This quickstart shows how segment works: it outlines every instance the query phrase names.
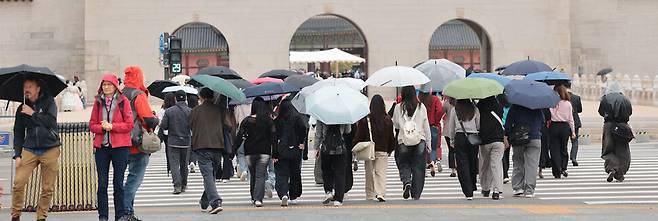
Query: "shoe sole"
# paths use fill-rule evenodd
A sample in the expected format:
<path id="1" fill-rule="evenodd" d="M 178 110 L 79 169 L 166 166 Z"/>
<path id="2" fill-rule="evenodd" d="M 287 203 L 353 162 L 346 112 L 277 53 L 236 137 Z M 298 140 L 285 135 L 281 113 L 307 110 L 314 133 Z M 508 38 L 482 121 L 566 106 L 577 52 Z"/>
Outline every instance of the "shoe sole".
<path id="1" fill-rule="evenodd" d="M 216 214 L 224 210 L 223 209 L 222 207 L 218 207 L 213 209 L 212 209 L 208 212 L 211 214 Z"/>
<path id="2" fill-rule="evenodd" d="M 404 199 L 408 199 L 410 196 L 411 186 L 409 185 L 405 185 L 403 192 L 403 197 Z"/>

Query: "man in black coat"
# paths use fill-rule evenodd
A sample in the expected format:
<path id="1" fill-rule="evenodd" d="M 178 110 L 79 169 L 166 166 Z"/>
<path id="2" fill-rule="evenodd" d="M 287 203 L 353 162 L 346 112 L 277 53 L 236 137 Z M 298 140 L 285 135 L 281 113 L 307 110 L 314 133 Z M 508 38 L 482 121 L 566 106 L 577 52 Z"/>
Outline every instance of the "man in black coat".
<path id="1" fill-rule="evenodd" d="M 582 113 L 582 105 L 580 96 L 576 95 L 571 92 L 571 84 L 566 85 L 569 91 L 571 105 L 572 105 L 575 130 L 574 132 L 576 136 L 574 136 L 576 137 L 571 139 L 572 147 L 570 153 L 570 158 L 572 161 L 573 166 L 578 166 L 577 158 L 578 148 L 578 142 L 579 130 L 582 126 L 581 119 L 580 121 L 579 113 Z"/>

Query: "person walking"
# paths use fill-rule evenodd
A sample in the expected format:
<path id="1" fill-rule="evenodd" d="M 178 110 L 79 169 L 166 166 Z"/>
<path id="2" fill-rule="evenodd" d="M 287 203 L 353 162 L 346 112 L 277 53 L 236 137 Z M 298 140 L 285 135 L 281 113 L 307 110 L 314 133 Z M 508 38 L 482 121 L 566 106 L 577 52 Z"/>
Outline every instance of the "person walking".
<path id="1" fill-rule="evenodd" d="M 503 179 L 502 172 L 503 174 L 503 155 L 505 151 L 504 138 L 504 126 L 501 118 L 503 114 L 502 105 L 494 95 L 493 96 L 480 100 L 477 105 L 480 115 L 480 124 L 479 135 L 482 140 L 479 151 L 479 167 L 480 182 L 482 189 L 482 196 L 489 197 L 490 193 L 493 200 L 499 200 L 502 191 Z"/>
<path id="2" fill-rule="evenodd" d="M 38 221 L 46 219 L 53 194 L 55 182 L 58 175 L 60 166 L 59 161 L 61 142 L 57 134 L 57 107 L 53 96 L 47 92 L 42 81 L 38 79 L 26 76 L 23 85 L 23 94 L 25 97 L 25 102 L 18 107 L 16 111 L 13 130 L 14 138 L 14 156 L 16 171 L 12 194 L 11 221 L 19 221 L 24 204 L 25 198 L 25 187 L 35 168 L 40 166 L 41 170 L 41 190 L 36 210 Z"/>
<path id="3" fill-rule="evenodd" d="M 275 185 L 276 191 L 281 202 L 281 206 L 288 206 L 288 203 L 295 205 L 297 202 L 297 198 L 301 196 L 302 192 L 302 184 L 301 169 L 302 155 L 304 151 L 307 133 L 306 120 L 293 106 L 290 100 L 286 99 L 280 104 L 278 116 L 275 120 L 276 130 L 278 141 L 275 146 L 272 157 L 275 165 L 276 179 Z"/>
<path id="4" fill-rule="evenodd" d="M 575 126 L 573 116 L 573 111 L 570 100 L 569 94 L 565 86 L 561 85 L 558 85 L 553 88 L 560 96 L 560 100 L 555 108 L 550 108 L 551 118 L 549 130 L 550 138 L 550 149 L 552 172 L 554 178 L 559 179 L 563 176 L 568 178 L 567 167 L 569 157 L 567 147 L 569 138 L 575 138 Z"/>
<path id="5" fill-rule="evenodd" d="M 163 100 L 163 104 L 161 105 L 160 109 L 156 110 L 156 116 L 160 122 L 163 119 L 166 109 L 175 105 L 176 103 L 176 99 L 174 93 L 166 93 Z M 169 152 L 166 148 L 168 143 L 168 136 L 167 138 L 168 132 L 169 131 L 162 129 L 159 124 L 156 128 L 158 137 L 163 144 L 164 142 L 165 150 L 165 154 L 167 170 L 167 174 L 171 173 L 170 172 Z"/>
<path id="6" fill-rule="evenodd" d="M 430 170 L 430 174 L 433 178 L 436 172 L 442 172 L 441 160 L 442 156 L 441 141 L 441 120 L 444 115 L 443 105 L 437 96 L 432 95 L 428 92 L 420 92 L 419 98 L 420 102 L 424 104 L 427 109 L 428 113 L 427 112 L 432 137 L 431 152 L 426 153 L 426 161 Z"/>
<path id="7" fill-rule="evenodd" d="M 550 120 L 551 116 L 550 109 L 541 109 L 541 112 L 544 117 L 545 121 L 542 122 L 541 133 L 541 143 L 540 158 L 538 168 L 538 176 L 541 180 L 544 178 L 543 173 L 543 169 L 547 168 L 551 168 L 552 162 L 550 152 Z"/>
<path id="8" fill-rule="evenodd" d="M 514 197 L 522 197 L 533 198 L 535 191 L 538 167 L 541 148 L 541 138 L 542 134 L 541 129 L 545 120 L 542 110 L 533 110 L 517 105 L 512 105 L 508 113 L 505 125 L 505 141 L 511 145 L 513 149 L 513 163 L 512 186 Z"/>
<path id="9" fill-rule="evenodd" d="M 108 195 L 107 191 L 108 187 L 110 164 L 111 162 L 113 169 L 113 198 L 115 213 L 115 220 L 119 220 L 125 215 L 124 196 L 124 189 L 123 182 L 132 143 L 130 133 L 133 127 L 133 114 L 130 106 L 130 102 L 118 89 L 118 79 L 116 75 L 112 74 L 105 74 L 103 78 L 93 105 L 89 125 L 90 130 L 94 135 L 94 140 L 93 144 L 96 167 L 98 179 L 98 187 L 97 192 L 99 221 L 107 221 L 109 217 Z"/>
<path id="10" fill-rule="evenodd" d="M 480 129 L 480 112 L 471 99 L 461 99 L 456 101 L 455 108 L 451 112 L 451 118 L 449 121 L 453 130 L 448 131 L 448 136 L 450 137 L 456 152 L 456 158 L 458 177 L 462 191 L 464 194 L 467 200 L 473 200 L 473 191 L 477 190 L 476 184 L 477 180 L 478 166 L 478 152 L 479 144 L 472 144 L 467 137 L 472 134 L 478 134 Z M 487 178 L 489 174 L 485 174 L 485 178 Z"/>
<path id="11" fill-rule="evenodd" d="M 443 121 L 443 126 L 442 131 L 445 132 L 453 130 L 452 125 L 449 120 L 452 119 L 452 109 L 454 109 L 455 101 L 454 99 L 446 96 L 444 97 L 443 108 L 444 112 Z M 457 167 L 455 154 L 456 152 L 453 145 L 452 146 L 451 138 L 444 133 L 444 137 L 445 139 L 448 151 L 448 165 L 451 170 L 450 177 L 457 177 Z"/>
<path id="12" fill-rule="evenodd" d="M 261 97 L 257 97 L 252 103 L 251 110 L 251 115 L 246 118 L 240 123 L 240 127 L 237 134 L 233 148 L 236 150 L 244 143 L 244 149 L 249 169 L 250 179 L 250 191 L 252 203 L 257 207 L 262 207 L 265 193 L 265 182 L 267 178 L 267 170 L 272 152 L 272 148 L 276 141 L 276 129 L 273 121 L 271 117 L 269 109 L 265 102 Z"/>
<path id="13" fill-rule="evenodd" d="M 231 147 L 225 147 L 224 144 L 223 127 L 224 128 L 223 118 L 224 111 L 220 106 L 213 104 L 214 95 L 213 91 L 207 88 L 203 88 L 198 92 L 202 103 L 191 110 L 189 120 L 192 137 L 191 143 L 192 153 L 197 161 L 199 169 L 203 178 L 203 185 L 204 189 L 199 204 L 202 210 L 207 210 L 210 205 L 209 214 L 217 214 L 223 210 L 222 203 L 222 199 L 217 190 L 214 165 L 217 165 L 220 161 L 220 157 L 221 149 Z"/>
<path id="14" fill-rule="evenodd" d="M 174 188 L 173 194 L 179 194 L 186 191 L 187 187 L 188 169 L 187 167 L 189 159 L 188 160 L 189 150 L 191 146 L 191 131 L 189 123 L 189 117 L 191 113 L 191 108 L 188 107 L 186 103 L 186 93 L 181 90 L 175 92 L 176 105 L 168 108 L 165 112 L 160 125 L 161 129 L 168 131 L 166 148 L 169 156 L 168 160 L 173 182 Z"/>
<path id="15" fill-rule="evenodd" d="M 128 160 L 128 175 L 124 187 L 124 193 L 125 219 L 132 220 L 139 220 L 134 213 L 134 201 L 136 193 L 144 178 L 146 169 L 148 165 L 150 154 L 139 151 L 138 146 L 142 144 L 135 143 L 136 140 L 143 140 L 139 137 L 144 135 L 142 133 L 142 127 L 148 131 L 153 131 L 157 126 L 159 121 L 155 116 L 148 101 L 148 91 L 144 85 L 144 77 L 141 68 L 134 66 L 129 66 L 124 70 L 125 78 L 124 86 L 122 93 L 131 101 L 131 110 L 133 114 L 133 128 L 130 136 L 134 143 L 130 149 L 131 154 Z"/>
<path id="16" fill-rule="evenodd" d="M 580 96 L 574 94 L 571 90 L 571 82 L 565 85 L 568 89 L 570 100 L 573 111 L 573 115 L 575 130 L 574 135 L 576 136 L 571 138 L 571 142 L 572 146 L 570 152 L 570 158 L 574 167 L 579 166 L 577 159 L 578 149 L 579 145 L 578 140 L 579 134 L 579 130 L 582 126 L 582 123 L 579 114 L 582 113 L 582 105 Z"/>
<path id="17" fill-rule="evenodd" d="M 371 141 L 375 142 L 375 159 L 365 161 L 365 188 L 367 200 L 376 200 L 379 202 L 385 202 L 386 190 L 386 179 L 388 163 L 388 158 L 397 145 L 393 131 L 393 123 L 390 117 L 387 115 L 383 98 L 378 94 L 373 96 L 370 105 L 370 114 L 366 117 L 358 122 L 355 137 L 353 143 L 355 145 L 360 142 Z"/>
<path id="18" fill-rule="evenodd" d="M 607 89 L 606 93 L 601 99 L 598 110 L 599 114 L 604 118 L 602 148 L 602 154 L 601 158 L 604 159 L 604 168 L 607 175 L 607 182 L 612 182 L 614 178 L 619 182 L 625 181 L 625 175 L 629 169 L 631 162 L 631 155 L 629 147 L 629 142 L 634 138 L 633 133 L 628 124 L 629 119 L 632 114 L 632 106 L 630 101 L 623 93 L 618 84 L 614 83 Z"/>
<path id="19" fill-rule="evenodd" d="M 339 125 L 327 125 L 318 120 L 316 124 L 316 129 L 314 145 L 317 152 L 316 157 L 321 158 L 321 171 L 325 196 L 323 203 L 325 205 L 329 205 L 333 201 L 333 206 L 342 206 L 346 187 L 346 175 L 348 168 L 346 158 L 346 152 L 348 151 L 347 144 L 344 139 L 344 135 L 351 132 L 351 125 L 347 124 Z"/>
<path id="20" fill-rule="evenodd" d="M 403 198 L 407 200 L 410 196 L 415 200 L 419 200 L 423 190 L 425 178 L 425 171 L 426 165 L 423 154 L 426 149 L 430 152 L 428 144 L 432 143 L 431 136 L 430 125 L 428 120 L 426 107 L 418 101 L 413 86 L 404 86 L 401 92 L 401 103 L 395 107 L 392 120 L 395 128 L 400 130 L 397 138 L 399 146 L 396 150 L 396 161 L 403 186 Z"/>

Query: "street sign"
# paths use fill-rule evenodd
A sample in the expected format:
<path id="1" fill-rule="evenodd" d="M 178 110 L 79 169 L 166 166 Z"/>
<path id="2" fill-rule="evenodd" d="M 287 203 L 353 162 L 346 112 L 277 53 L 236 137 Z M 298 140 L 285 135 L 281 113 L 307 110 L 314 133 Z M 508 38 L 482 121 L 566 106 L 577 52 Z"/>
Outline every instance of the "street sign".
<path id="1" fill-rule="evenodd" d="M 159 37 L 159 50 L 160 54 L 164 54 L 165 50 L 165 35 L 163 32 Z"/>

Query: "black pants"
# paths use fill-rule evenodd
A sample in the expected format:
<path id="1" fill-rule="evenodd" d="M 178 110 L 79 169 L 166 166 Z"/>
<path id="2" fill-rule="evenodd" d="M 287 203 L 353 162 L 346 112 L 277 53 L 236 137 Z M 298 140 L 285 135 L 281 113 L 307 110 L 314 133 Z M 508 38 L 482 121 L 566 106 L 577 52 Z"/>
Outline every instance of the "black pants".
<path id="1" fill-rule="evenodd" d="M 542 126 L 541 133 L 542 133 L 541 138 L 541 150 L 540 155 L 539 168 L 547 168 L 551 167 L 551 163 L 550 148 L 550 134 L 549 130 L 546 126 Z"/>
<path id="2" fill-rule="evenodd" d="M 423 154 L 426 148 L 426 144 L 425 141 L 421 141 L 418 145 L 412 146 L 405 146 L 404 144 L 400 144 L 396 150 L 396 154 L 395 157 L 401 181 L 404 185 L 411 184 L 411 197 L 415 199 L 419 199 L 424 188 L 426 164 L 425 159 Z"/>
<path id="3" fill-rule="evenodd" d="M 456 153 L 454 147 L 451 146 L 450 141 L 451 141 L 449 137 L 445 136 L 447 137 L 444 137 L 446 142 L 448 146 L 448 162 L 449 168 L 453 169 L 457 168 L 455 154 Z"/>
<path id="4" fill-rule="evenodd" d="M 602 159 L 604 159 L 604 168 L 606 173 L 614 172 L 614 178 L 618 180 L 622 180 L 630 167 L 631 159 L 631 155 L 629 147 L 629 142 L 624 141 L 617 138 L 612 132 L 617 123 L 609 122 L 605 122 L 603 127 L 602 148 Z"/>
<path id="5" fill-rule="evenodd" d="M 274 164 L 276 176 L 275 188 L 280 200 L 283 196 L 287 196 L 293 200 L 301 196 L 302 192 L 301 165 L 301 159 L 280 159 Z"/>
<path id="6" fill-rule="evenodd" d="M 352 162 L 353 158 L 352 153 L 351 151 L 347 152 L 346 151 L 345 160 L 346 164 L 345 179 L 345 193 L 347 193 L 352 189 L 353 185 L 353 177 Z"/>
<path id="7" fill-rule="evenodd" d="M 219 179 L 230 179 L 234 174 L 234 170 L 232 160 L 229 155 L 228 152 L 223 149 L 222 148 L 220 155 L 220 161 L 216 168 L 215 167 L 216 178 Z"/>
<path id="8" fill-rule="evenodd" d="M 510 152 L 511 148 L 506 148 L 503 155 L 503 178 L 509 178 L 509 174 L 508 173 L 510 165 Z"/>
<path id="9" fill-rule="evenodd" d="M 346 184 L 346 159 L 345 154 L 336 155 L 322 154 L 321 156 L 322 160 L 321 164 L 324 190 L 327 194 L 328 193 L 333 191 L 334 195 L 334 200 L 338 201 L 342 203 L 344 196 Z"/>
<path id="10" fill-rule="evenodd" d="M 557 178 L 561 177 L 562 172 L 567 170 L 568 161 L 569 159 L 568 154 L 567 147 L 571 132 L 570 125 L 566 122 L 552 122 L 549 130 L 550 136 L 550 147 L 551 163 L 553 176 Z"/>
<path id="11" fill-rule="evenodd" d="M 459 181 L 463 192 L 466 197 L 473 197 L 473 192 L 477 190 L 476 184 L 477 180 L 478 165 L 478 147 L 474 146 L 469 143 L 465 134 L 463 133 L 457 133 L 455 137 L 455 145 L 457 166 L 458 176 Z"/>
<path id="12" fill-rule="evenodd" d="M 576 161 L 577 159 L 578 148 L 579 144 L 578 141 L 579 131 L 579 127 L 577 127 L 576 126 L 575 131 L 576 138 L 572 139 L 571 140 L 572 146 L 570 152 L 570 158 L 572 161 Z"/>

